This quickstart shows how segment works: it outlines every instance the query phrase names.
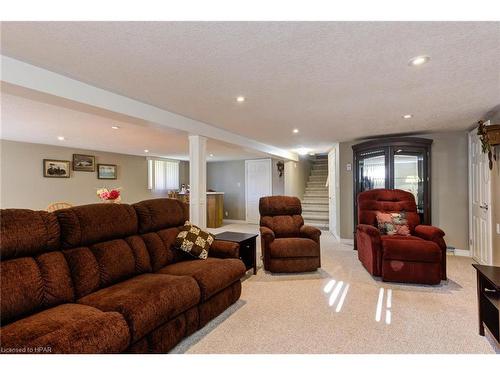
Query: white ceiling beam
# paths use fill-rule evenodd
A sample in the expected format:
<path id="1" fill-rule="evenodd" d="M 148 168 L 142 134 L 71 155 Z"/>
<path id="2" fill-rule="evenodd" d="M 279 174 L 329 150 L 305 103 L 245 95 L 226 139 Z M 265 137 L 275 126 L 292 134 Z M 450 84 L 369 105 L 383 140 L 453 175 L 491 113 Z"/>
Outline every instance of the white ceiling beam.
<path id="1" fill-rule="evenodd" d="M 140 119 L 163 126 L 184 131 L 194 135 L 200 135 L 243 147 L 252 149 L 281 158 L 298 161 L 298 154 L 274 146 L 259 142 L 214 126 L 179 115 L 162 109 L 82 82 L 6 56 L 1 55 L 1 80 L 8 83 L 93 106 Z"/>

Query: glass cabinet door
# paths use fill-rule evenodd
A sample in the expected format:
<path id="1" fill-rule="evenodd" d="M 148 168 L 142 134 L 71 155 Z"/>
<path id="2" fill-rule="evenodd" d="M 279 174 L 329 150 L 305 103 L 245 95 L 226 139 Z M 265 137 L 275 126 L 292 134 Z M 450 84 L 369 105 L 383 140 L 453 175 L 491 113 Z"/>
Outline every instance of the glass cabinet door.
<path id="1" fill-rule="evenodd" d="M 417 211 L 420 216 L 421 222 L 424 223 L 424 152 L 408 151 L 401 149 L 395 151 L 393 158 L 393 188 L 408 191 L 414 195 L 417 206 Z"/>
<path id="2" fill-rule="evenodd" d="M 386 188 L 387 184 L 386 154 L 384 150 L 379 150 L 381 151 L 369 152 L 360 154 L 358 164 L 358 191 L 363 191 L 380 188 Z"/>
<path id="3" fill-rule="evenodd" d="M 409 137 L 402 137 L 398 138 L 387 138 L 368 141 L 352 146 L 353 150 L 354 171 L 353 175 L 354 181 L 353 197 L 354 219 L 354 232 L 356 231 L 357 219 L 357 195 L 361 192 L 373 189 L 399 189 L 411 192 L 414 195 L 421 224 L 431 224 L 430 175 L 430 153 L 432 140 L 423 138 Z"/>

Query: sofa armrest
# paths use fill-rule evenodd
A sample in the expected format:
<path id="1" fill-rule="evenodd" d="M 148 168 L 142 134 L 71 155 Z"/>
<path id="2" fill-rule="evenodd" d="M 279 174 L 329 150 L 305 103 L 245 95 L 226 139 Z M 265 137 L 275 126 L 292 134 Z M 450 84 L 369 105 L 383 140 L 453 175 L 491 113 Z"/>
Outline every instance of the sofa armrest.
<path id="1" fill-rule="evenodd" d="M 239 244 L 235 242 L 226 241 L 220 240 L 215 240 L 212 244 L 209 251 L 209 257 L 220 258 L 239 258 Z"/>
<path id="2" fill-rule="evenodd" d="M 358 258 L 367 270 L 374 276 L 381 276 L 382 262 L 382 253 L 381 238 L 379 230 L 375 226 L 364 224 L 358 224 L 356 228 L 356 237 L 358 254 Z"/>
<path id="3" fill-rule="evenodd" d="M 445 233 L 439 228 L 433 226 L 427 225 L 419 225 L 415 227 L 415 234 L 419 237 L 426 240 L 430 241 L 434 241 L 444 237 Z"/>
<path id="4" fill-rule="evenodd" d="M 428 241 L 432 241 L 438 245 L 442 252 L 441 272 L 441 276 L 442 280 L 447 280 L 446 263 L 447 263 L 446 254 L 447 247 L 444 238 L 445 234 L 444 231 L 439 228 L 433 226 L 427 225 L 417 225 L 414 231 L 416 236 Z"/>
<path id="5" fill-rule="evenodd" d="M 318 243 L 319 243 L 319 237 L 321 236 L 321 232 L 318 228 L 311 226 L 307 225 L 303 225 L 300 229 L 300 233 L 301 237 L 305 237 L 313 240 Z"/>
<path id="6" fill-rule="evenodd" d="M 361 232 L 366 234 L 371 237 L 378 238 L 380 238 L 380 234 L 379 230 L 375 227 L 371 225 L 365 224 L 358 224 L 357 227 L 357 232 Z"/>
<path id="7" fill-rule="evenodd" d="M 267 243 L 268 243 L 272 242 L 275 238 L 275 234 L 274 233 L 270 228 L 261 226 L 260 229 L 261 238 Z"/>

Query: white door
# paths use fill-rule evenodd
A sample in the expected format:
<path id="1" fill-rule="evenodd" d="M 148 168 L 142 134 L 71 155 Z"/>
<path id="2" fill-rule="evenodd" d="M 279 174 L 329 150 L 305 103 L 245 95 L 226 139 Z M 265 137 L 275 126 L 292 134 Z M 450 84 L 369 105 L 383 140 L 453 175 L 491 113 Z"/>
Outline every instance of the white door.
<path id="1" fill-rule="evenodd" d="M 339 224 L 339 155 L 339 144 L 337 143 L 332 150 L 328 153 L 328 177 L 327 184 L 328 182 L 329 200 L 329 229 L 332 234 L 338 239 L 340 239 Z"/>
<path id="2" fill-rule="evenodd" d="M 480 140 L 476 133 L 477 128 L 469 133 L 469 230 L 469 242 L 471 255 L 477 262 L 487 265 L 492 265 L 492 253 L 490 195 L 490 173 L 487 155 L 482 152 Z"/>
<path id="3" fill-rule="evenodd" d="M 245 175 L 246 197 L 246 221 L 249 223 L 258 224 L 260 219 L 259 208 L 259 198 L 272 195 L 272 172 L 271 168 L 272 166 L 271 159 L 260 159 L 258 160 L 249 160 L 245 161 Z"/>

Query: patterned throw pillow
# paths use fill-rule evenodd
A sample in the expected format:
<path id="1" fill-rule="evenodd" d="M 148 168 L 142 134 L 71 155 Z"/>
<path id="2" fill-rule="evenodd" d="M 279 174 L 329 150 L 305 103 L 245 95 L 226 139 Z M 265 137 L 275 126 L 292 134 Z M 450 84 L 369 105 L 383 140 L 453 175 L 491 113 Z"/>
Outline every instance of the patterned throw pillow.
<path id="1" fill-rule="evenodd" d="M 409 236 L 410 232 L 407 219 L 406 218 L 406 213 L 403 211 L 398 213 L 384 212 L 377 212 L 376 216 L 378 224 L 378 228 L 381 234 L 386 235 L 396 235 Z"/>
<path id="2" fill-rule="evenodd" d="M 215 239 L 215 236 L 209 233 L 202 230 L 198 227 L 186 221 L 180 232 L 177 236 L 175 242 L 176 247 L 177 247 L 183 251 L 188 253 L 194 257 L 202 259 L 206 259 L 208 256 L 208 252 L 211 245 Z"/>

